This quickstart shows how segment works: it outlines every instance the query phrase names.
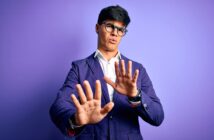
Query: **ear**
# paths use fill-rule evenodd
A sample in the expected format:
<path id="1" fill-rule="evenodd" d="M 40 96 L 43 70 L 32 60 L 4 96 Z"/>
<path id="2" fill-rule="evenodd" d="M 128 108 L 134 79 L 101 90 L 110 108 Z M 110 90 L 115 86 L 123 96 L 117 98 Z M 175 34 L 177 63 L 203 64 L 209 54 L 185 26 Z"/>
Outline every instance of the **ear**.
<path id="1" fill-rule="evenodd" d="M 95 29 L 96 33 L 99 33 L 99 26 L 100 25 L 96 24 Z"/>

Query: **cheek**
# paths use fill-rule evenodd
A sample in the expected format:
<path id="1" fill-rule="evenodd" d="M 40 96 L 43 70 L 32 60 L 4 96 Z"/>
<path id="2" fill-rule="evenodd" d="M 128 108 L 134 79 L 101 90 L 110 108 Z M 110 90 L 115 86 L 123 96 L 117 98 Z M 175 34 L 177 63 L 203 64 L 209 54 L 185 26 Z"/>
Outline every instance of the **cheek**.
<path id="1" fill-rule="evenodd" d="M 104 34 L 103 33 L 101 37 L 103 41 L 107 43 L 108 41 L 108 35 Z"/>
<path id="2" fill-rule="evenodd" d="M 120 43 L 122 38 L 119 38 L 118 41 L 118 45 Z"/>

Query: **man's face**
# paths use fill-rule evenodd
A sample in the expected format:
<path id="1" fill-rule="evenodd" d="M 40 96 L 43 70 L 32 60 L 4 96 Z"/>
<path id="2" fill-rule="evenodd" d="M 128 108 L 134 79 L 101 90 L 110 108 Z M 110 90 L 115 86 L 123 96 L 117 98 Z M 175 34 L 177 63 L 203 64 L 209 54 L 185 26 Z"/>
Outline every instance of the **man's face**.
<path id="1" fill-rule="evenodd" d="M 123 22 L 111 20 L 106 20 L 103 24 L 99 25 L 97 23 L 96 27 L 96 31 L 98 34 L 98 48 L 104 51 L 115 52 L 119 51 L 118 50 L 118 46 L 121 40 L 122 36 L 118 34 L 120 34 L 122 29 L 124 29 L 124 25 Z M 113 26 L 113 28 L 115 29 L 111 30 Z"/>

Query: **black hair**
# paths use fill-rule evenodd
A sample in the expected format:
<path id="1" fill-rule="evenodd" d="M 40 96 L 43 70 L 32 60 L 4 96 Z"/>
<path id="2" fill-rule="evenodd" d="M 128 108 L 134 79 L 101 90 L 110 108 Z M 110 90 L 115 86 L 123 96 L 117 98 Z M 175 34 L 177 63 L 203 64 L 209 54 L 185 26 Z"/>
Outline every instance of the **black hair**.
<path id="1" fill-rule="evenodd" d="M 110 6 L 102 9 L 100 12 L 98 19 L 98 24 L 100 25 L 104 22 L 102 21 L 109 20 L 114 20 L 123 22 L 125 24 L 126 28 L 130 22 L 130 18 L 127 11 L 123 8 L 118 5 L 114 6 Z"/>

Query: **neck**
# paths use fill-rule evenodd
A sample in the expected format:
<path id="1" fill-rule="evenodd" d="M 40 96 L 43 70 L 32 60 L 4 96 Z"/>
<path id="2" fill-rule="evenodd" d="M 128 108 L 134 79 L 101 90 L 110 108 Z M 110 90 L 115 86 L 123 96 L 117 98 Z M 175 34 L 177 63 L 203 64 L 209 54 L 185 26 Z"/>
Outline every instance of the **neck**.
<path id="1" fill-rule="evenodd" d="M 109 60 L 117 55 L 118 51 L 119 50 L 112 51 L 104 50 L 100 48 L 97 49 L 102 53 L 102 54 L 105 59 L 109 61 Z"/>

